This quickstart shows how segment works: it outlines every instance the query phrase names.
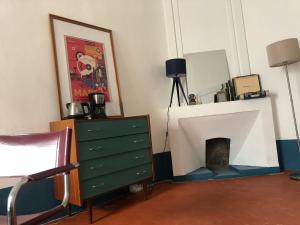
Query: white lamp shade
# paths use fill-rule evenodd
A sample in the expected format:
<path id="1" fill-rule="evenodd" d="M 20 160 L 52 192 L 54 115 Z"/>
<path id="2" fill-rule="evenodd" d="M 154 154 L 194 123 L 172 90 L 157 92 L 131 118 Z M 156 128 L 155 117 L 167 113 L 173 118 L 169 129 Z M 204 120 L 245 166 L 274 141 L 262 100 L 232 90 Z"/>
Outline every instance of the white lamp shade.
<path id="1" fill-rule="evenodd" d="M 300 53 L 299 46 L 297 38 L 289 38 L 291 39 L 287 39 L 276 42 L 271 44 L 266 47 L 268 58 L 270 68 L 271 67 L 277 67 L 285 65 L 294 63 L 300 61 Z"/>

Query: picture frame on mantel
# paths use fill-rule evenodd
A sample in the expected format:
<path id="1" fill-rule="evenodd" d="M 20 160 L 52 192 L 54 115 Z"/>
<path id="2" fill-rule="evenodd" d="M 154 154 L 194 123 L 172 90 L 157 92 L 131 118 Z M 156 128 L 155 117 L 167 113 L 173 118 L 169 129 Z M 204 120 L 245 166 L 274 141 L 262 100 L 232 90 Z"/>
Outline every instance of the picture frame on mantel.
<path id="1" fill-rule="evenodd" d="M 62 119 L 68 116 L 67 111 L 66 104 L 70 102 L 88 102 L 88 93 L 104 93 L 105 97 L 106 114 L 108 118 L 115 117 L 124 117 L 122 102 L 120 92 L 118 75 L 114 50 L 112 31 L 108 29 L 103 28 L 62 17 L 50 14 L 50 20 L 53 48 L 55 60 L 56 73 L 60 110 L 60 114 Z"/>

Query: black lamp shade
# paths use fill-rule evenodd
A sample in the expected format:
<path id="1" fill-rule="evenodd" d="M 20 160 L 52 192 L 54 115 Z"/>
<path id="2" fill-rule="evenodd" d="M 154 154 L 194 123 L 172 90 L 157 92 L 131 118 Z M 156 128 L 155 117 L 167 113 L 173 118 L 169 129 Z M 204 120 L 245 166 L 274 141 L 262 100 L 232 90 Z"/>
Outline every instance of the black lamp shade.
<path id="1" fill-rule="evenodd" d="M 166 76 L 169 77 L 179 77 L 186 76 L 186 60 L 182 58 L 174 58 L 176 59 L 171 59 L 166 61 Z"/>

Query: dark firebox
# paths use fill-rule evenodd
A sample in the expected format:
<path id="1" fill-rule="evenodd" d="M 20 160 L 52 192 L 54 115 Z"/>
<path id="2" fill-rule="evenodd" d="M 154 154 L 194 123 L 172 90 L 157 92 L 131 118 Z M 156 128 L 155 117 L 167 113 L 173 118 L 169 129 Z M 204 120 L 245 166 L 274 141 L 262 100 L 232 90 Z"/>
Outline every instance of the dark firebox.
<path id="1" fill-rule="evenodd" d="M 206 140 L 206 167 L 211 170 L 213 171 L 227 168 L 229 167 L 229 163 L 230 143 L 230 139 L 226 138 L 212 138 L 214 139 L 210 139 Z"/>

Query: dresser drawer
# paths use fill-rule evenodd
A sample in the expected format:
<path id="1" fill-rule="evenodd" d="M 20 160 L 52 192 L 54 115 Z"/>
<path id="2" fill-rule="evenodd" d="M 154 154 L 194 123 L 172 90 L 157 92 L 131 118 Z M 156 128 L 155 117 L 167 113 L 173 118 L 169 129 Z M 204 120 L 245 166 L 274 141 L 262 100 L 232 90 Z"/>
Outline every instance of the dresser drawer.
<path id="1" fill-rule="evenodd" d="M 144 149 L 142 150 L 134 151 L 126 153 L 119 154 L 107 157 L 99 158 L 91 160 L 81 162 L 79 172 L 80 170 L 80 179 L 83 180 L 89 179 L 95 177 L 111 173 L 140 165 L 151 162 L 149 154 L 149 149 Z"/>
<path id="2" fill-rule="evenodd" d="M 82 141 L 98 139 L 126 135 L 132 134 L 143 133 L 148 132 L 148 122 L 146 118 L 141 118 L 137 119 L 131 119 L 117 120 L 101 121 L 103 120 L 88 122 L 81 122 L 76 125 L 77 131 L 77 140 Z"/>
<path id="3" fill-rule="evenodd" d="M 115 189 L 124 186 L 137 182 L 152 176 L 152 169 L 151 164 L 144 164 L 144 165 L 128 169 L 123 171 L 110 174 L 84 181 L 81 182 L 81 194 L 83 199 L 86 199 Z"/>
<path id="4" fill-rule="evenodd" d="M 143 134 L 138 134 L 120 137 L 103 139 L 95 141 L 83 142 L 78 142 L 78 149 L 79 161 L 87 160 L 111 155 L 131 151 L 146 148 L 148 148 L 150 144 L 148 132 Z"/>

